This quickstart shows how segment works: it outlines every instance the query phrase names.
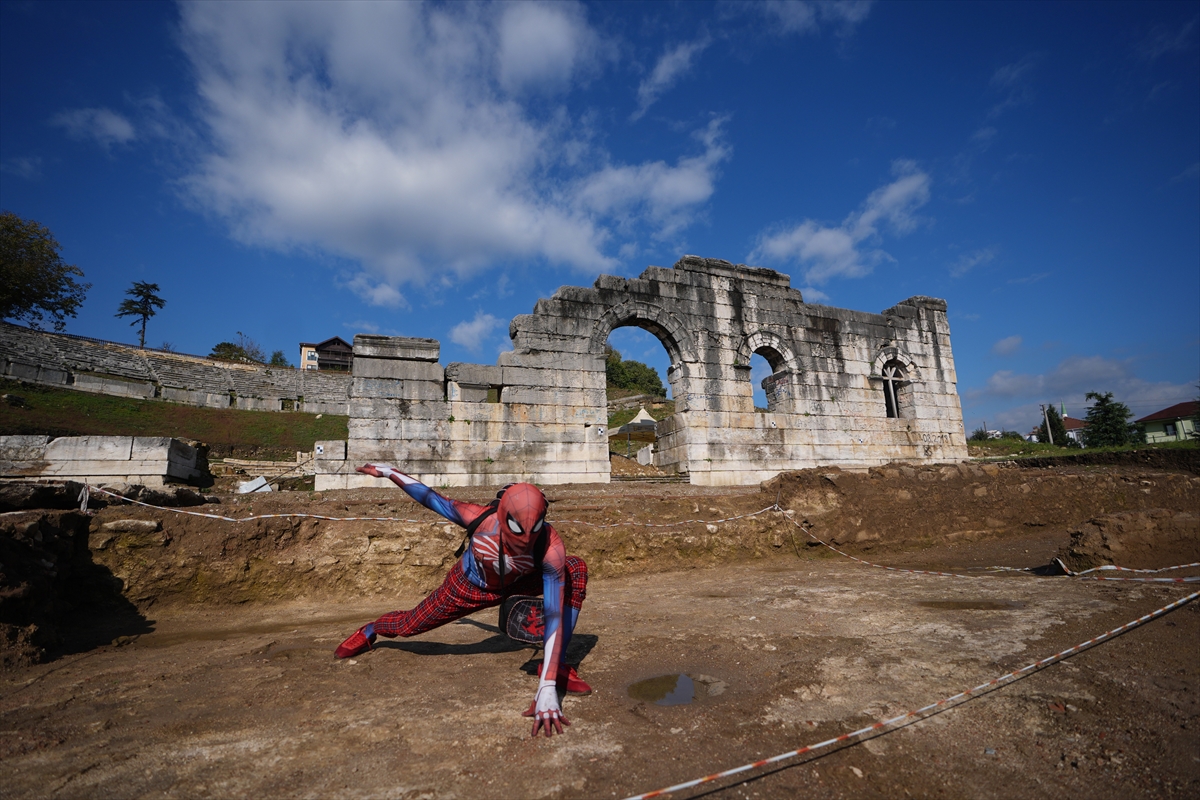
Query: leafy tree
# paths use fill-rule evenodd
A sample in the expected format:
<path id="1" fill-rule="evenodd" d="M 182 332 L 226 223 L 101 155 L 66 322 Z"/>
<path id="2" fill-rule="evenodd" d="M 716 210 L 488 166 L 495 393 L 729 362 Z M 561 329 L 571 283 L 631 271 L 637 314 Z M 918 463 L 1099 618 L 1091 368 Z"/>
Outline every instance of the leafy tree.
<path id="1" fill-rule="evenodd" d="M 26 220 L 11 212 L 0 212 L 0 318 L 23 322 L 35 329 L 40 329 L 43 318 L 49 316 L 55 330 L 64 331 L 66 317 L 75 317 L 90 285 L 77 282 L 74 276 L 83 277 L 83 272 L 79 268 L 65 263 L 59 254 L 60 246 L 48 228 L 33 220 Z"/>
<path id="2" fill-rule="evenodd" d="M 221 342 L 214 346 L 208 357 L 215 359 L 245 363 L 264 363 L 266 356 L 260 345 L 240 331 L 238 331 L 236 342 Z"/>
<path id="3" fill-rule="evenodd" d="M 272 354 L 268 363 L 270 366 L 281 367 L 286 367 L 290 368 L 292 366 L 286 357 L 283 350 L 275 350 Z"/>
<path id="4" fill-rule="evenodd" d="M 980 427 L 974 430 L 968 440 L 971 441 L 980 442 L 988 440 L 988 432 L 982 425 Z"/>
<path id="5" fill-rule="evenodd" d="M 1061 417 L 1053 404 L 1049 404 L 1046 410 L 1046 416 L 1049 420 L 1053 443 L 1063 447 L 1069 447 L 1072 441 L 1068 438 L 1064 424 Z M 1039 442 L 1046 443 L 1051 441 L 1046 429 L 1046 423 L 1044 420 L 1037 430 L 1037 437 Z"/>
<path id="6" fill-rule="evenodd" d="M 1102 394 L 1095 392 L 1088 392 L 1084 398 L 1095 402 L 1090 406 L 1086 416 L 1088 426 L 1084 431 L 1085 442 L 1089 447 L 1116 446 L 1135 443 L 1139 437 L 1137 427 L 1127 421 L 1133 414 L 1126 404 L 1113 401 L 1113 393 L 1109 392 Z"/>
<path id="7" fill-rule="evenodd" d="M 608 384 L 617 388 L 637 391 L 648 394 L 665 397 L 666 391 L 656 370 L 640 361 L 622 360 L 620 352 L 610 346 L 606 346 L 606 379 Z"/>
<path id="8" fill-rule="evenodd" d="M 140 330 L 139 347 L 144 348 L 146 324 L 149 318 L 156 315 L 157 310 L 165 306 L 166 301 L 157 295 L 160 287 L 156 284 L 136 280 L 126 292 L 129 297 L 121 302 L 119 309 L 115 316 L 119 318 L 129 316 L 136 318 L 130 323 L 132 327 L 140 322 Z"/>

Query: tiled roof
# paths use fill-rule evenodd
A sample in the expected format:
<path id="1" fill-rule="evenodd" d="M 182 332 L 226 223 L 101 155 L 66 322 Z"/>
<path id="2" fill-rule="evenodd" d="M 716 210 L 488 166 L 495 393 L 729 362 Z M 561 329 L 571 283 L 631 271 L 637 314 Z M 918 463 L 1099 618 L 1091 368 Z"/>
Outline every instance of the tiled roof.
<path id="1" fill-rule="evenodd" d="M 1186 418 L 1194 416 L 1200 408 L 1200 401 L 1189 401 L 1180 403 L 1146 416 L 1135 421 L 1139 423 L 1162 420 L 1173 420 Z"/>
<path id="2" fill-rule="evenodd" d="M 1062 417 L 1065 430 L 1070 431 L 1083 429 L 1089 426 L 1085 420 L 1076 419 L 1069 417 Z"/>

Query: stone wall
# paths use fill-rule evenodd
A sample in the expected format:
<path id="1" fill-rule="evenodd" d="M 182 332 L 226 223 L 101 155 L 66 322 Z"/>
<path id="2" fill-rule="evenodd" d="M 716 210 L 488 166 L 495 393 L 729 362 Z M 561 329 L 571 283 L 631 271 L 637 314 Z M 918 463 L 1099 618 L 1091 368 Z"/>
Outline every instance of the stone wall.
<path id="1" fill-rule="evenodd" d="M 197 480 L 205 476 L 207 468 L 202 454 L 193 446 L 177 439 L 162 437 L 98 436 L 51 438 L 47 436 L 0 436 L 0 478 L 11 480 L 42 480 L 47 479 L 83 481 L 107 484 L 120 483 L 160 486 L 172 481 L 183 482 Z"/>
<path id="2" fill-rule="evenodd" d="M 236 408 L 274 411 L 299 410 L 313 413 L 348 414 L 350 379 L 348 375 L 224 362 L 196 356 L 146 349 L 82 337 L 38 331 L 2 322 L 0 326 L 0 375 L 28 382 L 67 387 L 102 394 L 150 399 L 155 398 L 189 405 L 216 408 Z"/>
<path id="3" fill-rule="evenodd" d="M 826 465 L 862 467 L 892 462 L 925 463 L 966 459 L 966 444 L 944 300 L 915 296 L 877 314 L 807 304 L 782 273 L 687 255 L 672 268 L 649 267 L 637 280 L 601 275 L 591 288 L 563 287 L 509 325 L 514 348 L 493 365 L 453 363 L 442 369 L 437 340 L 357 335 L 350 402 L 349 442 L 319 443 L 317 489 L 372 485 L 379 481 L 352 471 L 367 460 L 393 463 L 433 485 L 489 485 L 521 480 L 547 484 L 609 481 L 604 347 L 614 328 L 637 325 L 657 336 L 672 361 L 668 375 L 677 413 L 659 423 L 653 463 L 704 485 L 753 484 L 784 471 Z M 754 410 L 749 358 L 762 354 L 774 371 L 764 382 L 769 410 Z M 885 399 L 885 383 L 894 390 L 894 403 Z"/>

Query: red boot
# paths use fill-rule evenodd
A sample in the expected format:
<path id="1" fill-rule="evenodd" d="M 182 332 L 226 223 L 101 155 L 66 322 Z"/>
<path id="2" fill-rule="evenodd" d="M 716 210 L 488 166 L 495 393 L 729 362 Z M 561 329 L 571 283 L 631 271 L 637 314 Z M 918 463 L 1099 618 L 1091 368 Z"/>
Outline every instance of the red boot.
<path id="1" fill-rule="evenodd" d="M 350 658 L 371 649 L 376 639 L 376 635 L 373 632 L 369 637 L 363 633 L 367 625 L 357 631 L 343 642 L 335 651 L 335 657 L 341 659 Z"/>

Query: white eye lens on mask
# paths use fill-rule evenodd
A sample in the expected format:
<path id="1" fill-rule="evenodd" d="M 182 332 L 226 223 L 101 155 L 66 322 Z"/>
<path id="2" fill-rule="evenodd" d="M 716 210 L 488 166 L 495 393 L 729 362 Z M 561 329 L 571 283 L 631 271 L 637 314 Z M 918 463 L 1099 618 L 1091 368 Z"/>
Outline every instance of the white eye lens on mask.
<path id="1" fill-rule="evenodd" d="M 518 534 L 523 533 L 518 523 L 514 519 L 510 518 L 508 520 L 508 526 L 512 532 Z"/>
<path id="2" fill-rule="evenodd" d="M 536 533 L 540 531 L 543 525 L 544 520 L 539 519 L 533 527 L 532 532 Z"/>

